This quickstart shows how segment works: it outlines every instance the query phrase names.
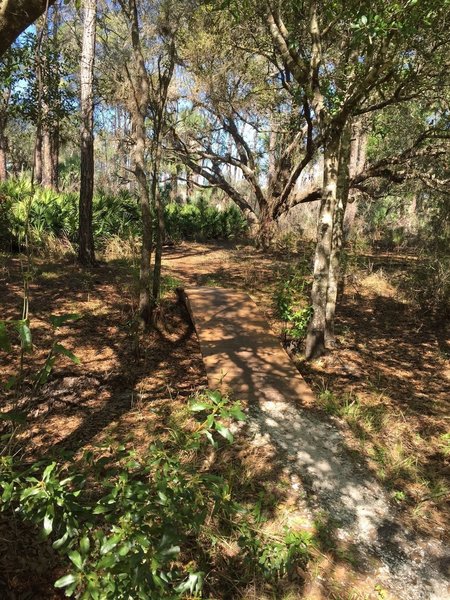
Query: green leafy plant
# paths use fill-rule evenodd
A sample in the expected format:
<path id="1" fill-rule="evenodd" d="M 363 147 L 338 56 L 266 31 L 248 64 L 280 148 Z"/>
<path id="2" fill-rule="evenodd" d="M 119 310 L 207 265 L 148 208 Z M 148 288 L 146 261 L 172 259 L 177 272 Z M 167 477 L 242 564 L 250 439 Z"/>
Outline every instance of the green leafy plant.
<path id="1" fill-rule="evenodd" d="M 58 330 L 69 322 L 72 322 L 81 318 L 80 314 L 67 313 L 62 315 L 50 315 L 50 323 L 52 327 L 53 339 L 52 344 L 45 361 L 44 364 L 34 377 L 36 387 L 47 382 L 58 356 L 65 356 L 78 365 L 81 362 L 77 356 L 56 339 L 56 334 Z M 19 340 L 20 346 L 22 352 L 31 352 L 33 349 L 32 334 L 29 319 L 0 321 L 0 350 L 10 354 L 13 350 L 13 334 L 15 333 Z M 21 363 L 21 369 L 17 376 L 10 377 L 4 386 L 7 390 L 11 389 L 22 382 L 23 375 L 22 370 L 22 360 Z"/>
<path id="2" fill-rule="evenodd" d="M 299 269 L 282 281 L 276 292 L 275 299 L 278 316 L 289 325 L 284 332 L 286 336 L 293 340 L 298 341 L 302 339 L 306 336 L 308 325 L 312 316 L 312 306 L 309 305 L 306 291 L 307 285 L 307 280 L 305 276 L 305 264 L 303 268 Z"/>
<path id="3" fill-rule="evenodd" d="M 34 464 L 25 471 L 16 470 L 13 460 L 3 461 L 0 473 L 1 510 L 15 512 L 16 516 L 39 527 L 43 538 L 48 538 L 64 559 L 68 571 L 54 583 L 70 597 L 98 600 L 138 598 L 151 599 L 198 597 L 202 594 L 206 572 L 210 570 L 215 551 L 215 539 L 227 537 L 239 540 L 241 559 L 251 573 L 259 572 L 265 580 L 275 580 L 295 572 L 296 565 L 302 565 L 308 560 L 308 549 L 312 542 L 308 533 L 287 531 L 276 539 L 256 530 L 253 513 L 234 500 L 230 483 L 227 478 L 202 467 L 205 454 L 233 440 L 229 425 L 232 419 L 245 419 L 239 403 L 230 401 L 218 392 L 207 391 L 189 401 L 190 410 L 196 418 L 195 426 L 181 432 L 172 431 L 166 440 L 152 444 L 146 453 L 140 455 L 124 446 L 87 452 L 81 464 L 59 465 L 55 462 Z M 84 473 L 89 473 L 96 485 L 89 485 Z"/>
<path id="4" fill-rule="evenodd" d="M 81 318 L 81 315 L 76 313 L 67 313 L 59 316 L 53 315 L 50 316 L 50 322 L 52 327 L 53 341 L 49 352 L 42 368 L 38 372 L 35 379 L 35 387 L 46 383 L 51 373 L 58 356 L 65 356 L 71 360 L 74 364 L 80 364 L 80 360 L 76 355 L 57 340 L 56 335 L 58 329 L 69 322 L 77 320 Z"/>

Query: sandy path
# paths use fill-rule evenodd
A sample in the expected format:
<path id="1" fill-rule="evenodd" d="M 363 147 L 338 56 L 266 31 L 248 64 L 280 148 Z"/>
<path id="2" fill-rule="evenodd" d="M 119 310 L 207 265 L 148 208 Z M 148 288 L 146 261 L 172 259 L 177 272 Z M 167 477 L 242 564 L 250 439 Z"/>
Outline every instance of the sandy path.
<path id="1" fill-rule="evenodd" d="M 419 537 L 399 525 L 395 508 L 378 482 L 348 453 L 342 434 L 331 420 L 319 416 L 301 405 L 308 404 L 308 394 L 312 393 L 282 348 L 255 304 L 246 294 L 218 288 L 187 287 L 186 293 L 201 346 L 210 386 L 226 388 L 249 406 L 250 420 L 249 430 L 255 445 L 275 447 L 288 468 L 294 489 L 298 491 L 299 506 L 312 524 L 316 516 L 326 513 L 333 524 L 333 534 L 340 540 L 349 544 L 357 555 L 358 568 L 362 576 L 390 591 L 394 598 L 409 600 L 443 600 L 450 597 L 450 551 L 439 541 Z M 172 260 L 170 266 L 190 284 L 226 265 L 226 258 L 221 250 L 212 250 L 209 254 L 195 253 Z"/>

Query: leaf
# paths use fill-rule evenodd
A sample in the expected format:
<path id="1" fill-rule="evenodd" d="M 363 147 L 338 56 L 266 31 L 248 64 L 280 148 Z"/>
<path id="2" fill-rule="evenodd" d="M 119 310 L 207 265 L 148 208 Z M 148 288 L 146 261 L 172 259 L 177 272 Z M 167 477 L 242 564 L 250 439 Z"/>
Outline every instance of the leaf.
<path id="1" fill-rule="evenodd" d="M 116 556 L 113 554 L 108 554 L 110 555 L 103 556 L 97 564 L 96 566 L 97 570 L 110 568 L 111 567 L 116 563 Z"/>
<path id="2" fill-rule="evenodd" d="M 83 566 L 83 560 L 79 552 L 77 551 L 73 551 L 68 553 L 68 557 L 77 568 L 81 570 Z"/>
<path id="3" fill-rule="evenodd" d="M 164 556 L 168 556 L 175 555 L 179 554 L 181 550 L 179 546 L 172 546 L 170 547 L 165 549 L 161 551 L 161 554 Z"/>
<path id="4" fill-rule="evenodd" d="M 53 529 L 53 515 L 47 513 L 44 517 L 43 526 L 45 537 L 48 537 L 51 533 Z"/>
<path id="5" fill-rule="evenodd" d="M 27 320 L 21 320 L 17 322 L 17 328 L 20 338 L 22 346 L 24 350 L 30 350 L 32 347 L 32 342 L 31 331 Z"/>
<path id="6" fill-rule="evenodd" d="M 100 554 L 104 555 L 111 551 L 117 545 L 121 538 L 120 534 L 116 534 L 109 538 L 104 541 L 100 549 Z"/>
<path id="7" fill-rule="evenodd" d="M 229 413 L 233 418 L 237 420 L 242 421 L 246 420 L 246 416 L 242 411 L 240 406 L 238 405 L 234 405 L 229 409 Z"/>
<path id="8" fill-rule="evenodd" d="M 79 358 L 72 352 L 64 346 L 58 343 L 54 345 L 54 352 L 57 354 L 61 354 L 69 358 L 72 362 L 76 364 L 80 364 L 81 362 Z"/>
<path id="9" fill-rule="evenodd" d="M 0 349 L 5 350 L 3 351 L 10 352 L 11 350 L 11 346 L 5 323 L 0 321 Z"/>
<path id="10" fill-rule="evenodd" d="M 54 585 L 57 588 L 61 588 L 66 587 L 73 584 L 77 581 L 77 577 L 76 576 L 72 574 L 68 574 L 57 580 Z"/>
<path id="11" fill-rule="evenodd" d="M 232 434 L 229 429 L 219 422 L 215 422 L 215 427 L 219 434 L 231 443 L 232 441 L 233 443 L 234 438 Z"/>
<path id="12" fill-rule="evenodd" d="M 37 385 L 43 385 L 47 382 L 53 368 L 55 361 L 55 356 L 49 356 L 41 370 L 39 370 L 36 376 Z"/>
<path id="13" fill-rule="evenodd" d="M 203 581 L 203 572 L 198 572 L 196 573 L 190 573 L 188 579 L 183 582 L 174 589 L 179 593 L 184 593 L 189 591 L 192 594 L 201 590 Z"/>
<path id="14" fill-rule="evenodd" d="M 203 432 L 205 436 L 206 436 L 210 443 L 214 448 L 217 448 L 218 445 L 216 441 L 213 437 L 210 431 L 207 430 Z"/>
<path id="15" fill-rule="evenodd" d="M 222 396 L 220 392 L 216 390 L 217 391 L 212 391 L 208 390 L 207 393 L 208 398 L 216 404 L 218 404 L 223 400 Z"/>
<path id="16" fill-rule="evenodd" d="M 210 408 L 210 404 L 206 402 L 196 401 L 194 401 L 194 402 L 190 404 L 190 410 L 194 412 L 198 412 L 206 410 Z"/>
<path id="17" fill-rule="evenodd" d="M 46 482 L 48 481 L 51 474 L 55 469 L 56 467 L 56 462 L 52 462 L 46 467 L 43 473 L 42 478 L 43 481 Z"/>
<path id="18" fill-rule="evenodd" d="M 103 514 L 108 512 L 112 509 L 103 505 L 98 505 L 94 508 L 93 513 L 94 515 Z"/>
<path id="19" fill-rule="evenodd" d="M 88 537 L 87 536 L 83 536 L 80 541 L 80 551 L 83 556 L 85 556 L 88 554 L 90 546 L 90 542 Z"/>
<path id="20" fill-rule="evenodd" d="M 50 322 L 54 328 L 58 328 L 65 324 L 69 321 L 75 321 L 81 319 L 82 315 L 78 313 L 67 313 L 60 315 L 50 315 Z"/>
<path id="21" fill-rule="evenodd" d="M 52 546 L 53 548 L 57 550 L 61 548 L 65 543 L 67 540 L 69 536 L 69 532 L 67 530 L 64 535 L 53 543 Z"/>

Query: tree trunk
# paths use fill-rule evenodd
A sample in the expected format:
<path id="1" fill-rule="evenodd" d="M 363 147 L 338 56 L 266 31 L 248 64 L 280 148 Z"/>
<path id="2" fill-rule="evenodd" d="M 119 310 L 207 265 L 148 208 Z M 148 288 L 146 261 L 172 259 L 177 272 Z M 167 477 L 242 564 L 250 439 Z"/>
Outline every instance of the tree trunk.
<path id="1" fill-rule="evenodd" d="M 159 304 L 161 284 L 161 274 L 162 248 L 164 232 L 164 213 L 158 180 L 160 160 L 160 145 L 159 136 L 157 136 L 155 150 L 153 158 L 154 162 L 152 185 L 152 198 L 156 213 L 157 225 L 155 233 L 155 254 L 153 274 L 151 320 L 155 326 L 157 319 L 157 308 Z"/>
<path id="2" fill-rule="evenodd" d="M 305 355 L 307 359 L 318 357 L 325 351 L 326 312 L 328 285 L 333 232 L 333 223 L 337 193 L 337 188 L 339 153 L 339 140 L 333 139 L 325 149 L 324 156 L 324 170 L 323 195 L 320 206 L 314 267 L 314 273 L 312 291 L 312 298 L 313 316 L 309 326 L 306 342 Z"/>
<path id="3" fill-rule="evenodd" d="M 180 198 L 178 188 L 178 183 L 179 167 L 177 164 L 176 168 L 176 172 L 171 174 L 170 181 L 170 191 L 169 196 L 171 204 L 172 203 L 180 203 Z"/>
<path id="4" fill-rule="evenodd" d="M 139 324 L 141 329 L 146 329 L 150 323 L 152 306 L 150 290 L 151 280 L 152 226 L 152 218 L 148 184 L 146 172 L 146 160 L 145 155 L 147 138 L 145 120 L 147 115 L 149 100 L 149 82 L 139 36 L 139 24 L 136 0 L 130 0 L 128 16 L 131 28 L 131 35 L 134 58 L 134 70 L 130 75 L 130 83 L 132 90 L 130 97 L 130 110 L 134 142 L 132 155 L 134 170 L 139 193 L 142 223 L 142 239 L 139 281 Z"/>
<path id="5" fill-rule="evenodd" d="M 343 242 L 343 228 L 345 212 L 347 204 L 349 192 L 349 170 L 351 146 L 350 125 L 348 125 L 343 132 L 340 146 L 337 194 L 333 222 L 332 248 L 331 250 L 327 292 L 325 335 L 325 347 L 328 349 L 335 347 L 335 333 L 334 329 L 336 306 L 339 290 L 342 284 L 341 261 L 341 254 Z"/>
<path id="6" fill-rule="evenodd" d="M 43 186 L 48 188 L 52 187 L 52 162 L 51 139 L 51 133 L 50 133 L 47 118 L 48 120 L 48 110 L 44 109 L 44 120 L 43 124 L 42 147 L 41 155 L 42 157 L 42 175 L 41 182 Z"/>
<path id="7" fill-rule="evenodd" d="M 59 135 L 59 122 L 55 124 L 54 132 L 52 132 L 51 141 L 51 156 L 52 174 L 52 178 L 51 185 L 54 190 L 58 191 L 59 187 L 59 146 L 60 142 Z"/>
<path id="8" fill-rule="evenodd" d="M 151 296 L 150 292 L 151 274 L 152 232 L 152 219 L 150 201 L 147 178 L 145 170 L 145 149 L 146 139 L 145 120 L 141 113 L 136 110 L 132 115 L 132 119 L 134 123 L 135 135 L 135 145 L 133 153 L 134 165 L 134 171 L 138 185 L 142 223 L 142 240 L 140 264 L 139 285 L 139 316 L 141 329 L 145 329 L 150 324 L 151 312 Z"/>
<path id="9" fill-rule="evenodd" d="M 264 206 L 259 215 L 258 222 L 258 226 L 256 234 L 256 243 L 257 247 L 265 251 L 269 249 L 272 245 L 276 229 L 276 225 L 269 210 L 269 206 Z"/>
<path id="10" fill-rule="evenodd" d="M 5 134 L 4 135 L 4 131 L 6 124 L 6 120 L 1 118 L 0 123 L 0 130 L 1 128 L 0 135 L 0 181 L 5 181 L 7 178 L 7 157 L 8 141 Z"/>
<path id="11" fill-rule="evenodd" d="M 37 37 L 40 41 L 36 49 L 35 59 L 36 79 L 37 83 L 38 101 L 37 110 L 36 133 L 34 152 L 33 177 L 33 182 L 40 184 L 42 183 L 42 148 L 43 144 L 42 139 L 43 132 L 42 121 L 43 86 L 43 69 L 41 51 L 43 34 L 38 25 L 36 32 Z"/>
<path id="12" fill-rule="evenodd" d="M 93 129 L 94 119 L 93 84 L 96 29 L 96 0 L 85 0 L 82 50 L 80 71 L 81 111 L 81 158 L 80 181 L 79 212 L 79 249 L 78 258 L 81 264 L 92 267 L 95 263 L 95 253 L 92 220 L 92 208 L 94 184 L 94 136 Z"/>
<path id="13" fill-rule="evenodd" d="M 188 169 L 186 169 L 186 203 L 187 203 L 191 202 L 194 189 L 193 176 L 192 172 Z"/>
<path id="14" fill-rule="evenodd" d="M 42 179 L 42 130 L 38 123 L 36 130 L 36 136 L 34 152 L 34 182 L 41 185 Z"/>

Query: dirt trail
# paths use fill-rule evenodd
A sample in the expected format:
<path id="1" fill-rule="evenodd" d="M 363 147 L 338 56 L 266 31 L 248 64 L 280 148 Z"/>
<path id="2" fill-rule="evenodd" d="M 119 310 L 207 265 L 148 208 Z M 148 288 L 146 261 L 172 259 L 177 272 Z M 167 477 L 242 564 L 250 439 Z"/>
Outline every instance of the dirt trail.
<path id="1" fill-rule="evenodd" d="M 342 434 L 331 420 L 301 406 L 302 397 L 307 389 L 299 373 L 295 375 L 287 357 L 252 301 L 243 302 L 244 294 L 203 288 L 186 291 L 191 297 L 191 308 L 197 328 L 210 382 L 216 380 L 233 391 L 236 396 L 248 403 L 250 416 L 249 430 L 255 445 L 275 447 L 288 468 L 293 486 L 299 496 L 299 506 L 311 525 L 318 515 L 326 515 L 333 527 L 333 536 L 352 547 L 361 576 L 389 590 L 393 597 L 408 600 L 442 600 L 450 597 L 450 552 L 440 541 L 418 536 L 400 525 L 396 512 L 383 489 L 363 465 L 357 463 L 347 450 Z M 188 277 L 189 284 L 227 264 L 218 249 L 205 259 L 201 254 L 172 260 L 171 268 Z"/>

